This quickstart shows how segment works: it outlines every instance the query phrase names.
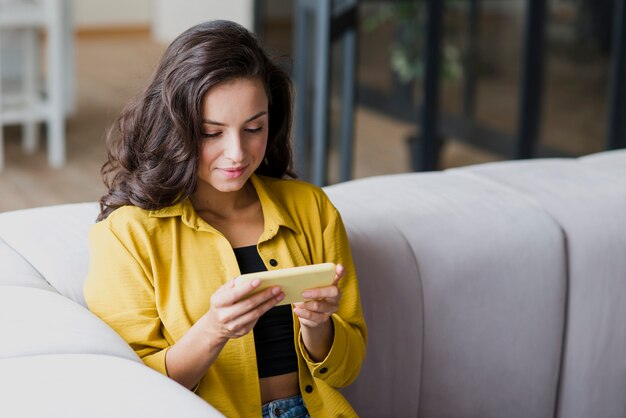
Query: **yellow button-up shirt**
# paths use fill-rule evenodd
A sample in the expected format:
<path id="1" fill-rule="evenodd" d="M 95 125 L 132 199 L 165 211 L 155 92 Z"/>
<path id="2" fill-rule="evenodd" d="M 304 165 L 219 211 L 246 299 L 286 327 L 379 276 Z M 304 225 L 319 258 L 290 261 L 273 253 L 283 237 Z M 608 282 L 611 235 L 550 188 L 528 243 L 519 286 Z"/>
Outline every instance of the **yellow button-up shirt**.
<path id="1" fill-rule="evenodd" d="M 160 210 L 150 211 L 131 206 L 119 207 L 104 220 L 93 226 L 90 232 L 90 267 L 84 290 L 88 307 L 122 336 L 147 365 L 167 375 L 165 354 L 210 307 L 210 297 L 221 285 L 241 273 L 229 242 L 222 234 L 197 215 L 189 199 L 180 203 Z M 326 262 L 342 263 L 347 271 L 339 284 L 342 295 L 338 312 L 332 315 L 334 339 L 330 352 L 322 362 L 314 362 L 308 356 L 301 339 L 298 319 L 294 315 L 294 336 L 299 368 L 299 385 L 307 408 L 312 417 L 348 417 L 357 415 L 337 389 L 351 383 L 357 376 L 364 358 L 367 332 L 361 309 L 357 280 L 347 237 L 340 215 L 320 188 L 297 180 L 285 180 L 253 175 L 251 179 L 261 202 L 264 219 L 264 230 L 257 245 L 258 252 L 268 270 Z M 253 332 L 241 338 L 229 340 L 196 388 L 196 393 L 228 417 L 261 417 L 260 391 Z"/>

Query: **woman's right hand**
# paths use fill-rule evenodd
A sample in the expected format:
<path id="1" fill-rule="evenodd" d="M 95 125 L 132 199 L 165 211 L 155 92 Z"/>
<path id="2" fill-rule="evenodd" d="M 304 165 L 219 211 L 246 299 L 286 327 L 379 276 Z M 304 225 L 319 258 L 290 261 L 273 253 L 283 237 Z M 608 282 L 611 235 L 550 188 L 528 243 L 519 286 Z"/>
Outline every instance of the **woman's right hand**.
<path id="1" fill-rule="evenodd" d="M 260 316 L 280 302 L 285 297 L 279 286 L 269 288 L 249 297 L 260 284 L 260 280 L 256 279 L 248 283 L 237 283 L 237 279 L 233 279 L 221 286 L 211 297 L 211 307 L 205 316 L 207 321 L 211 324 L 212 333 L 225 342 L 229 339 L 241 337 L 249 333 L 253 328 Z"/>
<path id="2" fill-rule="evenodd" d="M 184 336 L 171 347 L 166 354 L 166 365 L 168 374 L 171 378 L 190 389 L 195 386 L 213 363 L 229 339 L 241 337 L 250 332 L 253 328 L 260 316 L 284 299 L 284 295 L 279 287 L 268 288 L 248 298 L 261 283 L 258 279 L 248 283 L 238 283 L 235 278 L 220 287 L 210 298 L 211 305 L 209 310 L 190 328 Z"/>

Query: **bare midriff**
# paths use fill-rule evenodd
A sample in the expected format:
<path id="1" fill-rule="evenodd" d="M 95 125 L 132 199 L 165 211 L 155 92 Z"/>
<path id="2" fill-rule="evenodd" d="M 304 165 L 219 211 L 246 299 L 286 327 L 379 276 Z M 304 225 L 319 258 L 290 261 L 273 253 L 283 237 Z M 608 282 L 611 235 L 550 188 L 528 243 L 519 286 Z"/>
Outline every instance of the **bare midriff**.
<path id="1" fill-rule="evenodd" d="M 260 378 L 260 388 L 262 405 L 274 400 L 292 397 L 300 393 L 298 377 L 298 371 L 280 375 Z"/>

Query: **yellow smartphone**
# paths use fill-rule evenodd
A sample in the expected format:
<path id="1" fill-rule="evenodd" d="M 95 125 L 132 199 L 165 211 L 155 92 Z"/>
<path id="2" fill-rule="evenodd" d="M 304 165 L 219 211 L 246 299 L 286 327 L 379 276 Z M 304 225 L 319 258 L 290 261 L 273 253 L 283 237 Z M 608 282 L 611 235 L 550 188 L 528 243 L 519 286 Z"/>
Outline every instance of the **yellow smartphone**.
<path id="1" fill-rule="evenodd" d="M 332 284 L 335 274 L 335 263 L 322 263 L 318 264 L 267 271 L 244 274 L 239 276 L 235 279 L 235 283 L 247 283 L 257 278 L 261 280 L 259 287 L 251 294 L 255 294 L 269 287 L 279 286 L 285 295 L 285 298 L 276 306 L 305 301 L 301 294 L 306 290 L 310 289 L 328 286 Z"/>

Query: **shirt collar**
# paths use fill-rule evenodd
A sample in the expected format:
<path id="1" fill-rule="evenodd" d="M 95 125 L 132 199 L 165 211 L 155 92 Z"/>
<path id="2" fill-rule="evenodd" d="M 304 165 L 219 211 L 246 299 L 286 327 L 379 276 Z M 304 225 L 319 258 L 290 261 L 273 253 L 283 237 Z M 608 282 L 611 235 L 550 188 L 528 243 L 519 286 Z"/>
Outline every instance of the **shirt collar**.
<path id="1" fill-rule="evenodd" d="M 271 190 L 268 188 L 264 177 L 253 174 L 251 180 L 254 187 L 260 200 L 264 216 L 264 220 L 265 226 L 263 235 L 270 237 L 276 234 L 280 226 L 284 226 L 291 229 L 295 232 L 299 232 L 290 214 L 284 207 L 275 197 Z M 183 223 L 192 228 L 197 229 L 206 224 L 197 214 L 189 198 L 171 206 L 149 212 L 149 217 L 161 218 L 176 217 L 180 216 Z"/>
<path id="2" fill-rule="evenodd" d="M 193 229 L 200 229 L 202 225 L 207 225 L 197 214 L 189 198 L 187 198 L 173 205 L 156 210 L 149 211 L 149 217 L 160 218 L 180 217 L 183 223 Z"/>
<path id="3" fill-rule="evenodd" d="M 292 230 L 297 233 L 299 230 L 296 226 L 291 215 L 280 202 L 269 188 L 265 177 L 254 174 L 251 178 L 252 183 L 259 197 L 261 203 L 264 216 L 265 226 L 265 233 L 270 233 L 273 235 L 278 232 L 278 227 L 284 226 Z"/>

